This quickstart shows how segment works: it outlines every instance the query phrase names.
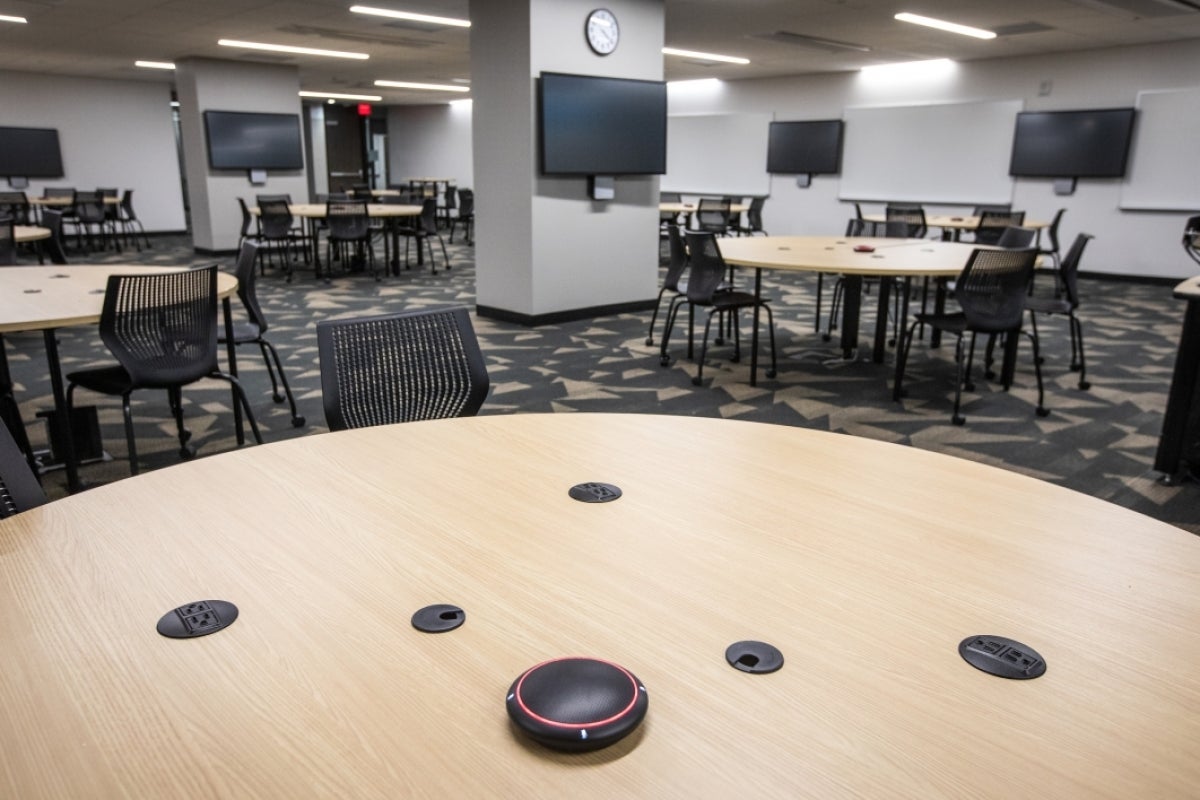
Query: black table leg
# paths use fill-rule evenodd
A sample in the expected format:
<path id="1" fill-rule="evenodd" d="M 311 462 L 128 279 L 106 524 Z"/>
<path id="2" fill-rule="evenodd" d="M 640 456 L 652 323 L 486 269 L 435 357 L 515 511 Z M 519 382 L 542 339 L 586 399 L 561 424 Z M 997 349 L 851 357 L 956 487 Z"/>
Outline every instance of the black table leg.
<path id="1" fill-rule="evenodd" d="M 873 363 L 883 363 L 886 353 L 889 309 L 893 278 L 881 277 L 879 282 L 876 325 L 872 357 Z"/>
<path id="2" fill-rule="evenodd" d="M 1200 399 L 1200 300 L 1188 300 L 1161 432 L 1153 468 L 1163 474 L 1163 481 L 1169 484 L 1174 482 L 1180 470 L 1190 419 L 1193 414 L 1193 408 Z"/>
<path id="3" fill-rule="evenodd" d="M 753 315 L 753 326 L 751 347 L 750 386 L 757 386 L 757 374 L 759 343 L 759 335 L 761 304 L 762 272 L 762 268 L 755 268 L 754 292 L 755 300 Z"/>
<path id="4" fill-rule="evenodd" d="M 844 359 L 852 359 L 857 348 L 860 323 L 863 279 L 861 275 L 848 274 L 843 276 L 843 312 L 841 345 Z"/>
<path id="5" fill-rule="evenodd" d="M 230 297 L 226 295 L 222 302 L 227 349 L 228 373 L 235 378 L 237 377 L 236 348 L 234 337 Z M 235 426 L 235 433 L 238 446 L 242 446 L 245 442 L 241 402 L 236 388 L 231 388 L 231 392 Z"/>
<path id="6" fill-rule="evenodd" d="M 43 331 L 45 347 L 47 352 L 47 360 L 56 412 L 50 422 L 57 427 L 57 440 L 61 445 L 63 451 L 61 455 L 67 480 L 67 488 L 70 493 L 77 493 L 85 488 L 78 475 L 78 465 L 74 441 L 67 409 L 66 397 L 55 329 L 51 328 Z"/>

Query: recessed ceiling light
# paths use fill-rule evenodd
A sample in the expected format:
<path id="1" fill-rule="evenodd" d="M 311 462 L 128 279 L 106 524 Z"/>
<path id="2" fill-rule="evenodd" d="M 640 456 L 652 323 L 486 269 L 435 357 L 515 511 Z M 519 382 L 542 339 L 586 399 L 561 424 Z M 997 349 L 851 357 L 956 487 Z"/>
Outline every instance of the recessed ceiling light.
<path id="1" fill-rule="evenodd" d="M 376 102 L 381 101 L 383 97 L 376 95 L 352 94 L 328 92 L 306 91 L 301 90 L 298 94 L 302 97 L 315 98 L 328 98 L 332 100 L 337 99 Z"/>
<path id="2" fill-rule="evenodd" d="M 168 62 L 137 60 L 135 62 L 136 67 L 152 69 L 169 70 L 174 70 L 176 67 L 174 63 Z"/>
<path id="3" fill-rule="evenodd" d="M 665 47 L 661 49 L 664 55 L 668 55 L 691 58 L 695 59 L 743 65 L 750 63 L 749 59 L 744 58 L 686 50 Z"/>
<path id="4" fill-rule="evenodd" d="M 218 40 L 218 45 L 238 48 L 298 54 L 361 60 L 369 59 L 369 54 L 362 53 L 328 50 L 312 48 L 224 39 Z"/>
<path id="5" fill-rule="evenodd" d="M 428 15 L 359 5 L 350 6 L 350 11 L 354 13 L 420 22 L 439 24 L 458 27 L 470 27 L 471 24 L 469 20 Z"/>
<path id="6" fill-rule="evenodd" d="M 466 92 L 470 91 L 469 87 L 463 86 L 398 81 L 382 80 L 375 80 L 374 85 L 382 87 L 427 90 L 435 91 Z"/>
<path id="7" fill-rule="evenodd" d="M 0 15 L 0 21 L 6 22 L 23 24 L 27 24 L 27 19 L 23 17 L 17 16 L 4 15 Z"/>
<path id="8" fill-rule="evenodd" d="M 897 20 L 981 39 L 992 39 L 997 36 L 994 32 L 942 20 L 904 12 L 897 14 L 893 17 Z"/>

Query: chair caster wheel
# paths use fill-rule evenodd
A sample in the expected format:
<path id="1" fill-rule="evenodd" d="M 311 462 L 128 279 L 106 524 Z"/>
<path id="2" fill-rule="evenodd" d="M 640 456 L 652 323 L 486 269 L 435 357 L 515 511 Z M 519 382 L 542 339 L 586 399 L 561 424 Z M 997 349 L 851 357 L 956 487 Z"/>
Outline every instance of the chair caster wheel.
<path id="1" fill-rule="evenodd" d="M 965 421 L 965 417 L 956 415 L 952 417 L 952 424 L 959 426 L 964 425 Z"/>
<path id="2" fill-rule="evenodd" d="M 1042 407 L 1037 407 L 1036 412 L 1037 416 L 1042 417 L 1048 417 L 1050 413 L 1049 409 Z"/>
<path id="3" fill-rule="evenodd" d="M 703 382 L 700 377 L 696 377 L 692 379 L 692 384 L 696 386 L 702 386 Z"/>
<path id="4" fill-rule="evenodd" d="M 292 418 L 291 423 L 293 427 L 298 428 L 303 427 L 306 423 L 306 418 L 302 416 L 296 416 Z"/>
<path id="5" fill-rule="evenodd" d="M 670 357 L 660 357 L 660 366 L 664 367 L 664 368 L 669 366 L 671 361 Z"/>
<path id="6" fill-rule="evenodd" d="M 178 436 L 180 442 L 182 446 L 189 441 L 192 435 L 191 431 L 187 429 L 183 429 Z"/>
<path id="7" fill-rule="evenodd" d="M 653 341 L 651 337 L 648 337 L 645 341 L 646 346 L 651 346 L 653 345 Z"/>
<path id="8" fill-rule="evenodd" d="M 1089 390 L 1091 386 L 1090 382 L 1086 381 L 1080 381 L 1078 385 L 1079 389 L 1084 391 Z"/>
<path id="9" fill-rule="evenodd" d="M 823 342 L 827 342 L 831 341 L 831 335 L 829 334 L 823 334 L 822 333 L 821 338 Z"/>
<path id="10" fill-rule="evenodd" d="M 272 395 L 273 402 L 277 403 L 281 403 L 286 399 L 283 395 L 276 393 Z"/>
<path id="11" fill-rule="evenodd" d="M 180 447 L 179 455 L 182 460 L 191 460 L 195 458 L 196 454 L 196 448 L 189 446 Z"/>
<path id="12" fill-rule="evenodd" d="M 975 391 L 975 384 L 972 382 L 968 382 L 963 385 L 964 391 L 971 392 Z"/>
<path id="13" fill-rule="evenodd" d="M 777 373 L 775 369 L 770 369 L 770 370 L 765 371 L 766 378 L 773 379 L 776 377 Z"/>

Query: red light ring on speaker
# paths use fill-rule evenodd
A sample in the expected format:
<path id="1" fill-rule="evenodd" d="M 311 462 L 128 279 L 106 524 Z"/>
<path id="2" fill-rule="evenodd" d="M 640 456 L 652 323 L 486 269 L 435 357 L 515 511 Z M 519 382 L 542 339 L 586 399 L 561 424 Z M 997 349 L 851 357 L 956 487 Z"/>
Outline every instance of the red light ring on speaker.
<path id="1" fill-rule="evenodd" d="M 524 713 L 533 719 L 544 724 L 555 727 L 579 730 L 598 727 L 612 723 L 626 716 L 636 705 L 639 695 L 640 688 L 632 673 L 621 666 L 612 662 L 601 659 L 587 658 L 569 658 L 564 658 L 547 660 L 531 667 L 520 677 L 514 692 L 515 700 Z M 527 677 L 537 669 L 551 663 L 572 660 L 588 660 L 603 663 L 616 669 L 626 676 L 630 681 L 633 691 L 632 699 L 625 708 L 606 719 L 583 723 L 567 723 L 549 719 L 542 716 L 533 711 L 526 705 L 521 694 L 521 690 Z"/>

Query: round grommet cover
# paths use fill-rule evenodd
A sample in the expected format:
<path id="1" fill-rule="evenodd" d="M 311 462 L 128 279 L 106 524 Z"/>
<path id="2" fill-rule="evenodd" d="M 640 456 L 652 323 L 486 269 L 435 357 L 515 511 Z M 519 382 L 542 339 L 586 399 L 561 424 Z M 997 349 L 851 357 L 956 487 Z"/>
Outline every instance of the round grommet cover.
<path id="1" fill-rule="evenodd" d="M 420 609 L 412 615 L 411 622 L 413 627 L 423 632 L 432 633 L 446 632 L 460 627 L 465 621 L 465 612 L 459 607 L 448 604 L 434 604 Z"/>
<path id="2" fill-rule="evenodd" d="M 621 497 L 622 493 L 620 488 L 612 484 L 596 482 L 591 482 L 573 485 L 569 491 L 569 497 L 579 501 L 589 503 L 601 503 L 610 502 Z"/>
<path id="3" fill-rule="evenodd" d="M 776 671 L 783 666 L 784 658 L 780 650 L 772 645 L 764 642 L 748 640 L 737 642 L 729 646 L 725 652 L 725 658 L 730 665 L 741 671 L 754 674 L 764 674 Z"/>
<path id="4" fill-rule="evenodd" d="M 1039 677 L 1045 673 L 1047 666 L 1045 660 L 1033 649 L 1015 640 L 995 635 L 977 635 L 968 637 L 960 642 L 958 652 L 969 664 L 986 673 L 1005 678 L 1017 680 L 1025 680 Z"/>
<path id="5" fill-rule="evenodd" d="M 192 638 L 208 635 L 231 625 L 238 618 L 238 608 L 233 603 L 219 600 L 204 600 L 190 603 L 172 610 L 161 617 L 156 627 L 158 633 L 168 638 Z"/>
<path id="6" fill-rule="evenodd" d="M 540 663 L 525 671 L 513 682 L 506 699 L 507 712 L 516 726 L 537 742 L 552 749 L 577 752 L 596 750 L 613 744 L 632 732 L 642 722 L 648 707 L 648 696 L 644 685 L 628 670 L 614 663 L 592 658 L 568 657 Z"/>

